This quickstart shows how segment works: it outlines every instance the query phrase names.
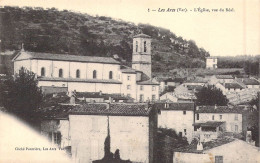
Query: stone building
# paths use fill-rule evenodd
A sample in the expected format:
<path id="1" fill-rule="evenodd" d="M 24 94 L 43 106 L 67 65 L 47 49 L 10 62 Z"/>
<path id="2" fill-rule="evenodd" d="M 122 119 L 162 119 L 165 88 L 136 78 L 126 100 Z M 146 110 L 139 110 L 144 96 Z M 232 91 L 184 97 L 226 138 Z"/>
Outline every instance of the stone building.
<path id="1" fill-rule="evenodd" d="M 78 92 L 92 92 L 115 93 L 134 98 L 135 101 L 144 102 L 148 100 L 155 101 L 159 99 L 159 84 L 151 81 L 151 38 L 147 35 L 142 34 L 134 36 L 133 59 L 132 68 L 120 65 L 122 64 L 115 59 L 108 57 L 80 56 L 74 55 L 56 54 L 32 52 L 24 51 L 23 49 L 13 58 L 14 66 L 14 73 L 17 73 L 21 67 L 25 67 L 28 70 L 37 74 L 38 85 L 46 90 L 47 89 L 62 91 L 66 90 L 71 91 L 75 90 Z"/>
<path id="2" fill-rule="evenodd" d="M 217 64 L 218 58 L 216 57 L 207 57 L 206 60 L 206 68 L 212 69 L 216 69 L 217 68 Z"/>
<path id="3" fill-rule="evenodd" d="M 72 159 L 76 162 L 91 162 L 95 160 L 101 160 L 104 156 L 104 143 L 109 131 L 111 148 L 110 151 L 114 153 L 118 149 L 120 152 L 120 157 L 124 160 L 130 160 L 134 162 L 153 162 L 155 157 L 155 143 L 157 128 L 157 111 L 151 105 L 147 104 L 133 103 L 129 104 L 123 103 L 91 103 L 87 104 L 83 104 L 65 105 L 65 104 L 54 107 L 48 108 L 44 108 L 50 110 L 42 114 L 51 113 L 45 117 L 41 124 L 42 134 L 50 137 L 53 143 L 57 144 L 62 147 L 70 149 Z"/>
<path id="4" fill-rule="evenodd" d="M 184 137 L 186 137 L 189 143 L 192 141 L 193 132 L 194 128 L 193 126 L 194 120 L 194 112 L 195 106 L 193 102 L 176 102 L 174 103 L 156 103 L 154 104 L 157 109 L 160 110 L 160 114 L 158 116 L 158 126 L 160 127 L 172 129 L 176 131 L 176 133 Z"/>

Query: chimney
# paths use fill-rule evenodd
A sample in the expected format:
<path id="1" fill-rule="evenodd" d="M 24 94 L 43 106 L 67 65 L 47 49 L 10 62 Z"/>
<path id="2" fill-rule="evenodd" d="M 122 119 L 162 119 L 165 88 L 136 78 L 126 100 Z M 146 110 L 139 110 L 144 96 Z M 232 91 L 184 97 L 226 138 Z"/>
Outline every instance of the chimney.
<path id="1" fill-rule="evenodd" d="M 99 94 L 101 97 L 102 95 L 102 91 L 100 89 Z"/>
<path id="2" fill-rule="evenodd" d="M 71 96 L 70 99 L 70 103 L 71 105 L 75 105 L 75 96 Z"/>
<path id="3" fill-rule="evenodd" d="M 111 106 L 110 107 L 110 103 L 107 103 L 106 106 L 106 110 L 109 110 Z"/>
<path id="4" fill-rule="evenodd" d="M 214 107 L 215 111 L 217 109 L 217 105 L 215 103 Z"/>
<path id="5" fill-rule="evenodd" d="M 247 131 L 246 134 L 246 141 L 247 143 L 251 143 L 252 139 L 252 136 L 251 131 Z"/>
<path id="6" fill-rule="evenodd" d="M 109 103 L 112 103 L 113 102 L 113 98 L 109 96 Z"/>

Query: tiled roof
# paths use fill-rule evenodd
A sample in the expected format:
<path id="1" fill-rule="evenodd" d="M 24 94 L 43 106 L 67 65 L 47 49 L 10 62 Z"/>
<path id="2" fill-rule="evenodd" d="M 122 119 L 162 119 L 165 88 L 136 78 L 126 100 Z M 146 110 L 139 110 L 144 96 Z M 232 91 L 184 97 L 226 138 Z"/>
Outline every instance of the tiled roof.
<path id="1" fill-rule="evenodd" d="M 24 57 L 21 59 L 38 59 L 49 60 L 66 61 L 86 62 L 93 63 L 103 63 L 116 64 L 120 64 L 120 62 L 119 62 L 114 59 L 110 57 L 105 57 L 87 56 L 70 55 L 64 54 L 57 54 L 47 53 L 33 52 L 29 52 L 25 51 L 27 52 L 21 52 L 12 60 L 20 60 L 18 56 L 24 54 Z"/>
<path id="2" fill-rule="evenodd" d="M 75 106 L 71 105 L 57 105 L 55 106 L 51 106 L 39 109 L 38 112 L 43 119 L 68 119 L 69 111 L 73 109 L 74 109 Z"/>
<path id="3" fill-rule="evenodd" d="M 135 38 L 141 38 L 139 37 L 144 38 L 150 38 L 152 37 L 148 35 L 141 33 L 143 34 L 139 34 L 132 37 Z"/>
<path id="4" fill-rule="evenodd" d="M 76 95 L 77 98 L 83 98 L 81 97 L 90 98 L 104 98 L 106 100 L 110 99 L 108 98 L 111 97 L 116 100 L 128 100 L 132 99 L 132 98 L 120 95 L 121 94 L 109 94 L 101 93 L 101 94 L 98 92 L 77 92 Z"/>
<path id="5" fill-rule="evenodd" d="M 94 83 L 103 83 L 118 84 L 123 84 L 120 81 L 112 79 L 102 80 L 104 79 L 87 79 L 71 78 L 57 78 L 41 77 L 36 78 L 41 81 L 53 81 L 68 82 L 79 82 Z"/>
<path id="6" fill-rule="evenodd" d="M 235 78 L 231 75 L 216 75 L 216 78 L 219 79 L 233 79 Z"/>
<path id="7" fill-rule="evenodd" d="M 223 124 L 224 123 L 226 122 L 211 121 L 206 121 L 208 122 L 201 123 L 197 123 L 193 124 L 194 126 L 209 127 L 217 127 Z"/>
<path id="8" fill-rule="evenodd" d="M 206 150 L 207 150 L 223 145 L 230 143 L 236 140 L 236 139 L 229 137 L 221 137 L 223 138 L 214 139 L 210 141 L 206 142 L 202 142 L 204 152 Z M 203 153 L 203 151 L 198 151 L 197 148 L 197 143 L 198 141 L 193 140 L 190 145 L 175 149 L 174 151 L 176 152 L 191 153 Z"/>
<path id="9" fill-rule="evenodd" d="M 103 115 L 122 116 L 149 116 L 150 113 L 152 109 L 152 107 L 148 107 L 148 105 L 146 104 L 125 104 L 127 103 L 121 104 L 117 103 L 113 103 L 111 104 L 85 104 L 81 106 L 75 106 L 76 108 L 70 111 L 70 114 L 77 115 Z"/>
<path id="10" fill-rule="evenodd" d="M 139 104 L 133 103 L 129 104 L 125 103 L 114 103 L 110 104 L 104 103 L 85 103 L 83 104 L 70 105 L 58 104 L 60 105 L 51 106 L 39 109 L 38 111 L 43 119 L 67 119 L 69 114 L 70 115 L 91 115 L 120 116 L 149 116 L 152 109 L 153 108 L 147 105 L 149 104 L 143 104 L 145 103 Z"/>
<path id="11" fill-rule="evenodd" d="M 241 78 L 242 83 L 244 83 L 246 85 L 260 85 L 259 81 L 258 81 L 254 79 L 247 78 L 243 78 L 242 80 Z"/>
<path id="12" fill-rule="evenodd" d="M 237 83 L 226 83 L 224 84 L 225 88 L 231 89 L 229 88 L 234 89 L 240 89 L 241 88 L 242 90 L 243 87 Z"/>
<path id="13" fill-rule="evenodd" d="M 244 111 L 244 107 L 240 106 L 228 107 L 230 106 L 215 106 L 217 107 L 213 106 L 198 106 L 196 109 L 196 113 L 242 113 Z"/>
<path id="14" fill-rule="evenodd" d="M 150 80 L 145 81 L 137 82 L 138 85 L 159 85 L 159 83 L 156 83 Z"/>
<path id="15" fill-rule="evenodd" d="M 204 87 L 200 85 L 187 85 L 188 90 L 196 90 L 197 91 L 202 89 Z"/>
<path id="16" fill-rule="evenodd" d="M 154 106 L 156 109 L 167 110 L 181 110 L 194 111 L 194 103 L 192 102 L 178 102 L 176 103 L 168 103 L 168 105 L 167 103 L 168 107 L 166 107 L 166 103 L 155 103 Z"/>

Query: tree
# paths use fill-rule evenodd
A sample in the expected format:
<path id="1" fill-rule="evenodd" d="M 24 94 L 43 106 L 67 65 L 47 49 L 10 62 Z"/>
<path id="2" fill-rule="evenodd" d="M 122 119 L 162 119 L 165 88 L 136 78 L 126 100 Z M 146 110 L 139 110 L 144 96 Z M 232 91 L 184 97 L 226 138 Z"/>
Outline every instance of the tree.
<path id="1" fill-rule="evenodd" d="M 256 108 L 251 112 L 249 112 L 248 117 L 248 130 L 252 132 L 252 139 L 256 142 L 256 146 L 259 146 L 259 132 L 258 134 L 259 126 L 259 103 L 258 98 L 259 100 L 258 96 L 257 98 L 251 100 L 249 103 L 252 107 L 252 108 Z"/>
<path id="2" fill-rule="evenodd" d="M 35 114 L 36 109 L 38 108 L 43 98 L 41 90 L 37 87 L 37 80 L 35 80 L 35 74 L 32 72 L 28 71 L 24 68 L 22 67 L 19 71 L 19 73 L 18 73 L 13 76 L 8 77 L 8 79 L 3 83 L 3 87 L 1 91 L 1 102 L 8 112 L 14 114 L 28 122 L 31 122 L 32 119 Z"/>
<path id="3" fill-rule="evenodd" d="M 222 91 L 214 86 L 205 86 L 199 91 L 195 93 L 195 94 L 197 98 L 197 105 L 213 105 L 224 106 L 228 104 L 228 99 L 223 95 Z"/>

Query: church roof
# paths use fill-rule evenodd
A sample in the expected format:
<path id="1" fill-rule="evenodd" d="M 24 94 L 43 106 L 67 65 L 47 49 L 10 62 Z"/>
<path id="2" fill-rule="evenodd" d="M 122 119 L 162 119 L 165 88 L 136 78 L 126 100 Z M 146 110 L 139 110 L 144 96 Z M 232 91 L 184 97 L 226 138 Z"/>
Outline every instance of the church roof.
<path id="1" fill-rule="evenodd" d="M 143 34 L 139 34 L 132 37 L 134 38 L 152 38 L 150 36 L 142 33 Z"/>
<path id="2" fill-rule="evenodd" d="M 122 84 L 122 82 L 118 81 L 119 80 L 107 79 L 108 80 L 100 79 L 87 79 L 71 78 L 57 78 L 41 77 L 36 78 L 41 81 L 57 81 L 72 82 L 79 82 L 94 83 L 101 83 L 116 84 Z"/>
<path id="3" fill-rule="evenodd" d="M 62 54 L 55 54 L 49 53 L 31 52 L 23 51 L 17 54 L 13 59 L 13 61 L 25 60 L 30 59 L 48 60 L 65 61 L 71 61 L 80 62 L 99 63 L 116 64 L 120 64 L 120 62 L 119 62 L 114 59 L 110 57 L 105 57 L 87 56 L 72 55 Z"/>

